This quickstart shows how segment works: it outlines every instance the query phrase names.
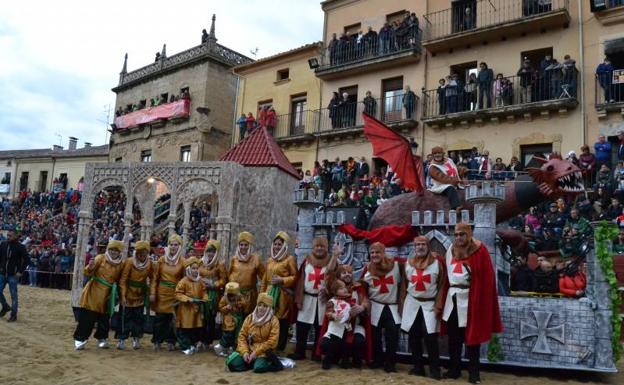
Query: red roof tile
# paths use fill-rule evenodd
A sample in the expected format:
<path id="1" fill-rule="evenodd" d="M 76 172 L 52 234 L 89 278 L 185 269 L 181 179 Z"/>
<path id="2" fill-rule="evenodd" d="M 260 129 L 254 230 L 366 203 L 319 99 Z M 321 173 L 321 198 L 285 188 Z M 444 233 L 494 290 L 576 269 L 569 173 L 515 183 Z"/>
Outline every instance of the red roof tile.
<path id="1" fill-rule="evenodd" d="M 221 161 L 234 161 L 244 166 L 259 167 L 277 167 L 299 180 L 299 173 L 289 161 L 273 138 L 265 128 L 257 128 L 220 158 Z"/>

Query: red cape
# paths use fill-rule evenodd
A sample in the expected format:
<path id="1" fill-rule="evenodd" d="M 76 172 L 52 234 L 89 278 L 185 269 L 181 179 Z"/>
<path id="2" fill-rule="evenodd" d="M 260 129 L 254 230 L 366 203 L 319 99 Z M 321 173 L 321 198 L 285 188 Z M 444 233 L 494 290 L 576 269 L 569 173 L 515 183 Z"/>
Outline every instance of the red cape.
<path id="1" fill-rule="evenodd" d="M 403 225 L 396 225 L 386 226 L 372 230 L 362 230 L 357 228 L 351 224 L 343 224 L 338 227 L 338 231 L 346 234 L 357 240 L 366 239 L 371 244 L 375 242 L 380 242 L 387 247 L 399 247 L 413 240 L 418 235 L 418 231 L 411 226 L 411 224 Z"/>
<path id="2" fill-rule="evenodd" d="M 469 257 L 467 263 L 471 270 L 471 277 L 469 293 L 469 299 L 465 340 L 465 345 L 477 345 L 482 343 L 489 342 L 493 333 L 501 333 L 503 330 L 503 325 L 501 320 L 494 272 L 490 255 L 485 245 L 482 243 L 478 250 Z M 444 294 L 446 299 L 447 287 Z M 446 326 L 444 321 L 442 326 Z"/>
<path id="3" fill-rule="evenodd" d="M 370 321 L 370 316 L 369 314 L 364 317 L 361 317 L 365 331 L 365 351 L 363 356 L 364 360 L 368 363 L 372 362 L 372 333 Z M 325 314 L 319 333 L 315 354 L 321 357 L 320 342 L 327 330 L 329 320 Z M 367 293 L 363 286 L 360 285 L 355 288 L 360 298 L 367 298 Z M 353 332 L 345 332 L 345 337 L 348 344 L 352 344 Z M 355 320 L 352 321 L 352 327 L 355 323 Z"/>

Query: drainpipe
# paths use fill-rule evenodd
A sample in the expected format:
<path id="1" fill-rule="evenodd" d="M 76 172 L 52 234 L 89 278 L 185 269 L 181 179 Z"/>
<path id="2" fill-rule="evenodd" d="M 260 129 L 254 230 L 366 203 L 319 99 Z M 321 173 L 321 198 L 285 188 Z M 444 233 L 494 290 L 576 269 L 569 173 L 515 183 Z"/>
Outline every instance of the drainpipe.
<path id="1" fill-rule="evenodd" d="M 580 95 L 581 100 L 580 100 L 582 120 L 581 145 L 583 145 L 586 143 L 587 133 L 587 119 L 585 111 L 586 110 L 585 101 L 585 91 L 584 72 L 585 68 L 584 63 L 584 46 L 583 37 L 584 39 L 583 21 L 582 4 L 581 0 L 577 0 L 578 13 L 579 33 L 579 54 L 580 56 L 579 61 L 580 71 L 578 72 L 580 79 L 577 79 L 577 84 L 580 84 L 581 87 L 580 92 L 577 92 L 577 97 Z"/>
<path id="2" fill-rule="evenodd" d="M 238 97 L 240 86 L 240 77 L 237 73 L 236 76 L 236 91 L 235 96 L 233 124 L 233 129 L 231 137 L 231 144 L 230 148 L 231 148 L 235 145 L 236 141 L 236 135 L 238 131 L 239 133 L 237 122 L 238 114 L 237 116 L 238 101 Z M 244 99 L 244 94 L 242 98 L 241 99 L 241 103 Z M 241 110 L 242 112 L 242 108 L 241 106 Z"/>

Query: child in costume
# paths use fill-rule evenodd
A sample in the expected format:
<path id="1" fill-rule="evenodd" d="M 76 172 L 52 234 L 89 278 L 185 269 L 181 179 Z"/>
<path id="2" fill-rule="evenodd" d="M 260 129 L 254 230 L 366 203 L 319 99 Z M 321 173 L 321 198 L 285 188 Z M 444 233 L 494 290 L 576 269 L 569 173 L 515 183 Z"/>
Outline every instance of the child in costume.
<path id="1" fill-rule="evenodd" d="M 323 355 L 322 364 L 322 369 L 330 369 L 332 364 L 336 363 L 343 354 L 345 350 L 345 344 L 346 334 L 352 330 L 350 319 L 351 305 L 350 303 L 351 295 L 344 282 L 338 280 L 334 280 L 330 289 L 333 296 L 327 303 L 325 314 L 328 320 L 327 330 L 323 336 L 320 344 L 320 348 Z"/>
<path id="2" fill-rule="evenodd" d="M 214 348 L 217 355 L 225 357 L 233 352 L 239 332 L 243 322 L 246 304 L 244 299 L 240 292 L 239 284 L 235 282 L 228 282 L 225 287 L 225 294 L 221 299 L 219 303 L 219 310 L 223 317 L 221 338 L 219 343 Z"/>
<path id="3" fill-rule="evenodd" d="M 190 257 L 184 261 L 185 271 L 185 277 L 176 285 L 175 298 L 179 303 L 176 310 L 176 325 L 178 342 L 184 354 L 191 355 L 195 353 L 197 344 L 203 323 L 202 319 L 203 315 L 202 309 L 208 299 L 204 285 L 200 280 L 199 267 L 200 261 L 195 257 Z"/>

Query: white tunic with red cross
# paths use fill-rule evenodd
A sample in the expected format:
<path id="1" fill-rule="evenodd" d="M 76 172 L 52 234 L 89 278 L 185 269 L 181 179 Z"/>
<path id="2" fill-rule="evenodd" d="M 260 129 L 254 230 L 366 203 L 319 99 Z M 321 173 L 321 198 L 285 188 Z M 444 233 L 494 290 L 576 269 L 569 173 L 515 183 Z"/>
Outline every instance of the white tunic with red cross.
<path id="1" fill-rule="evenodd" d="M 365 330 L 362 324 L 361 325 L 360 317 L 355 317 L 354 328 L 353 330 L 354 334 L 360 334 L 365 337 L 366 335 Z M 361 305 L 359 295 L 357 290 L 353 290 L 351 294 L 351 295 L 352 300 L 351 301 L 352 305 Z"/>
<path id="2" fill-rule="evenodd" d="M 335 319 L 329 320 L 328 325 L 327 331 L 323 337 L 329 337 L 331 334 L 339 338 L 342 338 L 346 329 L 351 326 L 349 321 L 350 315 L 351 305 L 346 301 L 341 299 L 333 298 L 328 301 L 332 304 L 334 311 Z"/>
<path id="3" fill-rule="evenodd" d="M 371 304 L 371 325 L 377 327 L 383 311 L 386 306 L 388 307 L 396 324 L 401 324 L 401 318 L 398 311 L 398 290 L 400 282 L 400 275 L 399 264 L 395 261 L 392 270 L 382 277 L 375 276 L 368 270 L 364 276 L 363 281 L 367 283 L 368 287 L 368 293 Z"/>
<path id="4" fill-rule="evenodd" d="M 319 300 L 318 296 L 319 290 L 325 287 L 326 267 L 315 267 L 309 263 L 306 263 L 303 277 L 304 281 L 304 293 L 302 309 L 298 311 L 297 321 L 309 324 L 313 324 L 316 317 L 318 325 L 321 325 L 324 317 L 326 305 Z"/>
<path id="5" fill-rule="evenodd" d="M 440 271 L 438 259 L 433 262 L 424 269 L 418 269 L 407 263 L 405 270 L 407 281 L 407 293 L 403 307 L 401 329 L 406 332 L 409 332 L 417 317 L 419 311 L 422 309 L 424 319 L 428 334 L 439 332 L 439 324 L 434 310 L 435 300 L 438 293 L 438 278 Z"/>
<path id="6" fill-rule="evenodd" d="M 447 295 L 443 315 L 443 320 L 448 321 L 454 307 L 453 302 L 453 295 L 456 299 L 458 323 L 458 327 L 466 327 L 467 323 L 467 317 L 469 298 L 470 272 L 464 265 L 467 261 L 465 260 L 461 261 L 454 258 L 452 254 L 452 247 L 449 247 L 446 254 L 446 259 L 447 273 L 450 286 Z"/>

